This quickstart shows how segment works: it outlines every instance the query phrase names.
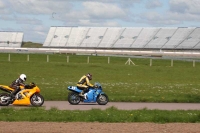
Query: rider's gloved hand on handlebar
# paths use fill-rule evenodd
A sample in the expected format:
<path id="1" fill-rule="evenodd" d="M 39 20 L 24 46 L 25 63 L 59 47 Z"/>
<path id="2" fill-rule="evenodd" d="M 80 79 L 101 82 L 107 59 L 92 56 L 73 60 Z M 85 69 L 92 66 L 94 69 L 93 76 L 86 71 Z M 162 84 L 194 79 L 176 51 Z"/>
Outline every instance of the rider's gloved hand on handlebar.
<path id="1" fill-rule="evenodd" d="M 99 87 L 95 85 L 94 88 L 98 88 Z"/>
<path id="2" fill-rule="evenodd" d="M 23 87 L 28 88 L 29 88 L 29 85 L 27 84 Z"/>

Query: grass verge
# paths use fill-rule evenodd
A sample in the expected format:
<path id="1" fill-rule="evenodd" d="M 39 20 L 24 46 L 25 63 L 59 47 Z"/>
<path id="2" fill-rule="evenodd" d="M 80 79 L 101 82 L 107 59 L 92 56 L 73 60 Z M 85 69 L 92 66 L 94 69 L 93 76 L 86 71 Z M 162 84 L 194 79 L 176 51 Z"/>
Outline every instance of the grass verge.
<path id="1" fill-rule="evenodd" d="M 200 121 L 200 112 L 197 110 L 190 110 L 186 111 L 180 110 L 175 111 L 153 110 L 148 110 L 144 109 L 140 110 L 119 110 L 114 107 L 112 107 L 105 110 L 95 109 L 85 111 L 77 110 L 70 111 L 68 110 L 59 110 L 55 108 L 51 108 L 50 110 L 46 110 L 42 108 L 29 108 L 23 109 L 5 108 L 1 108 L 0 111 L 0 121 L 27 121 L 36 122 L 34 121 L 41 122 L 105 122 L 114 123 L 135 122 L 144 122 L 165 123 L 172 123 L 176 122 L 181 123 L 199 123 Z"/>

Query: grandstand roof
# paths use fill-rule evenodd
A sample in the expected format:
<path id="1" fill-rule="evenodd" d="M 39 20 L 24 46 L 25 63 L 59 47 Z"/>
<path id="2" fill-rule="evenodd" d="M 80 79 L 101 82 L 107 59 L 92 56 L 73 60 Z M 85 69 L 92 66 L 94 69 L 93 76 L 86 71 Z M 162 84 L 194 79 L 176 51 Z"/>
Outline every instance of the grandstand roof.
<path id="1" fill-rule="evenodd" d="M 200 27 L 61 27 L 51 26 L 45 41 L 42 47 L 48 47 L 71 48 L 100 48 L 131 49 L 200 49 Z"/>
<path id="2" fill-rule="evenodd" d="M 24 36 L 23 32 L 9 31 L 0 31 L 0 47 L 17 47 L 15 48 L 21 47 L 21 46 L 23 39 L 23 34 Z"/>

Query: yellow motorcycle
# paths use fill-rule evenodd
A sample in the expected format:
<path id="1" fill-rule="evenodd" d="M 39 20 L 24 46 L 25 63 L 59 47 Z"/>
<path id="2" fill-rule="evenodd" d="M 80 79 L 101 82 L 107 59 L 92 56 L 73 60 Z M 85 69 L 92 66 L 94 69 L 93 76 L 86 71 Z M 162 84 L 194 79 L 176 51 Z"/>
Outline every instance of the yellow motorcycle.
<path id="1" fill-rule="evenodd" d="M 40 94 L 40 90 L 38 86 L 36 86 L 36 84 L 32 82 L 32 83 L 29 84 L 31 85 L 27 85 L 24 87 L 20 86 L 20 88 L 21 90 L 16 94 L 14 99 L 11 98 L 11 95 L 10 95 L 13 90 L 14 92 L 14 89 L 13 89 L 8 86 L 4 85 L 0 85 L 0 90 L 7 92 L 8 93 L 0 93 L 0 106 L 8 106 L 9 104 L 16 105 L 27 105 L 38 106 L 42 106 L 44 102 L 44 97 Z"/>

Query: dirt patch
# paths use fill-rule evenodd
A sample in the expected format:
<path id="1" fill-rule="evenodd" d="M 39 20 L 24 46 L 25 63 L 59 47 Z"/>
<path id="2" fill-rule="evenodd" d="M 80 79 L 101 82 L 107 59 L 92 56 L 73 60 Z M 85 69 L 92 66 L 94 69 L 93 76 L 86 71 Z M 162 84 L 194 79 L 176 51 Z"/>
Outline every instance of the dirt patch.
<path id="1" fill-rule="evenodd" d="M 92 123 L 78 122 L 71 122 L 67 123 L 61 122 L 0 122 L 0 133 L 103 133 L 154 133 L 200 133 L 200 123 L 170 123 L 166 124 L 148 123 L 102 123 L 96 122 Z"/>

